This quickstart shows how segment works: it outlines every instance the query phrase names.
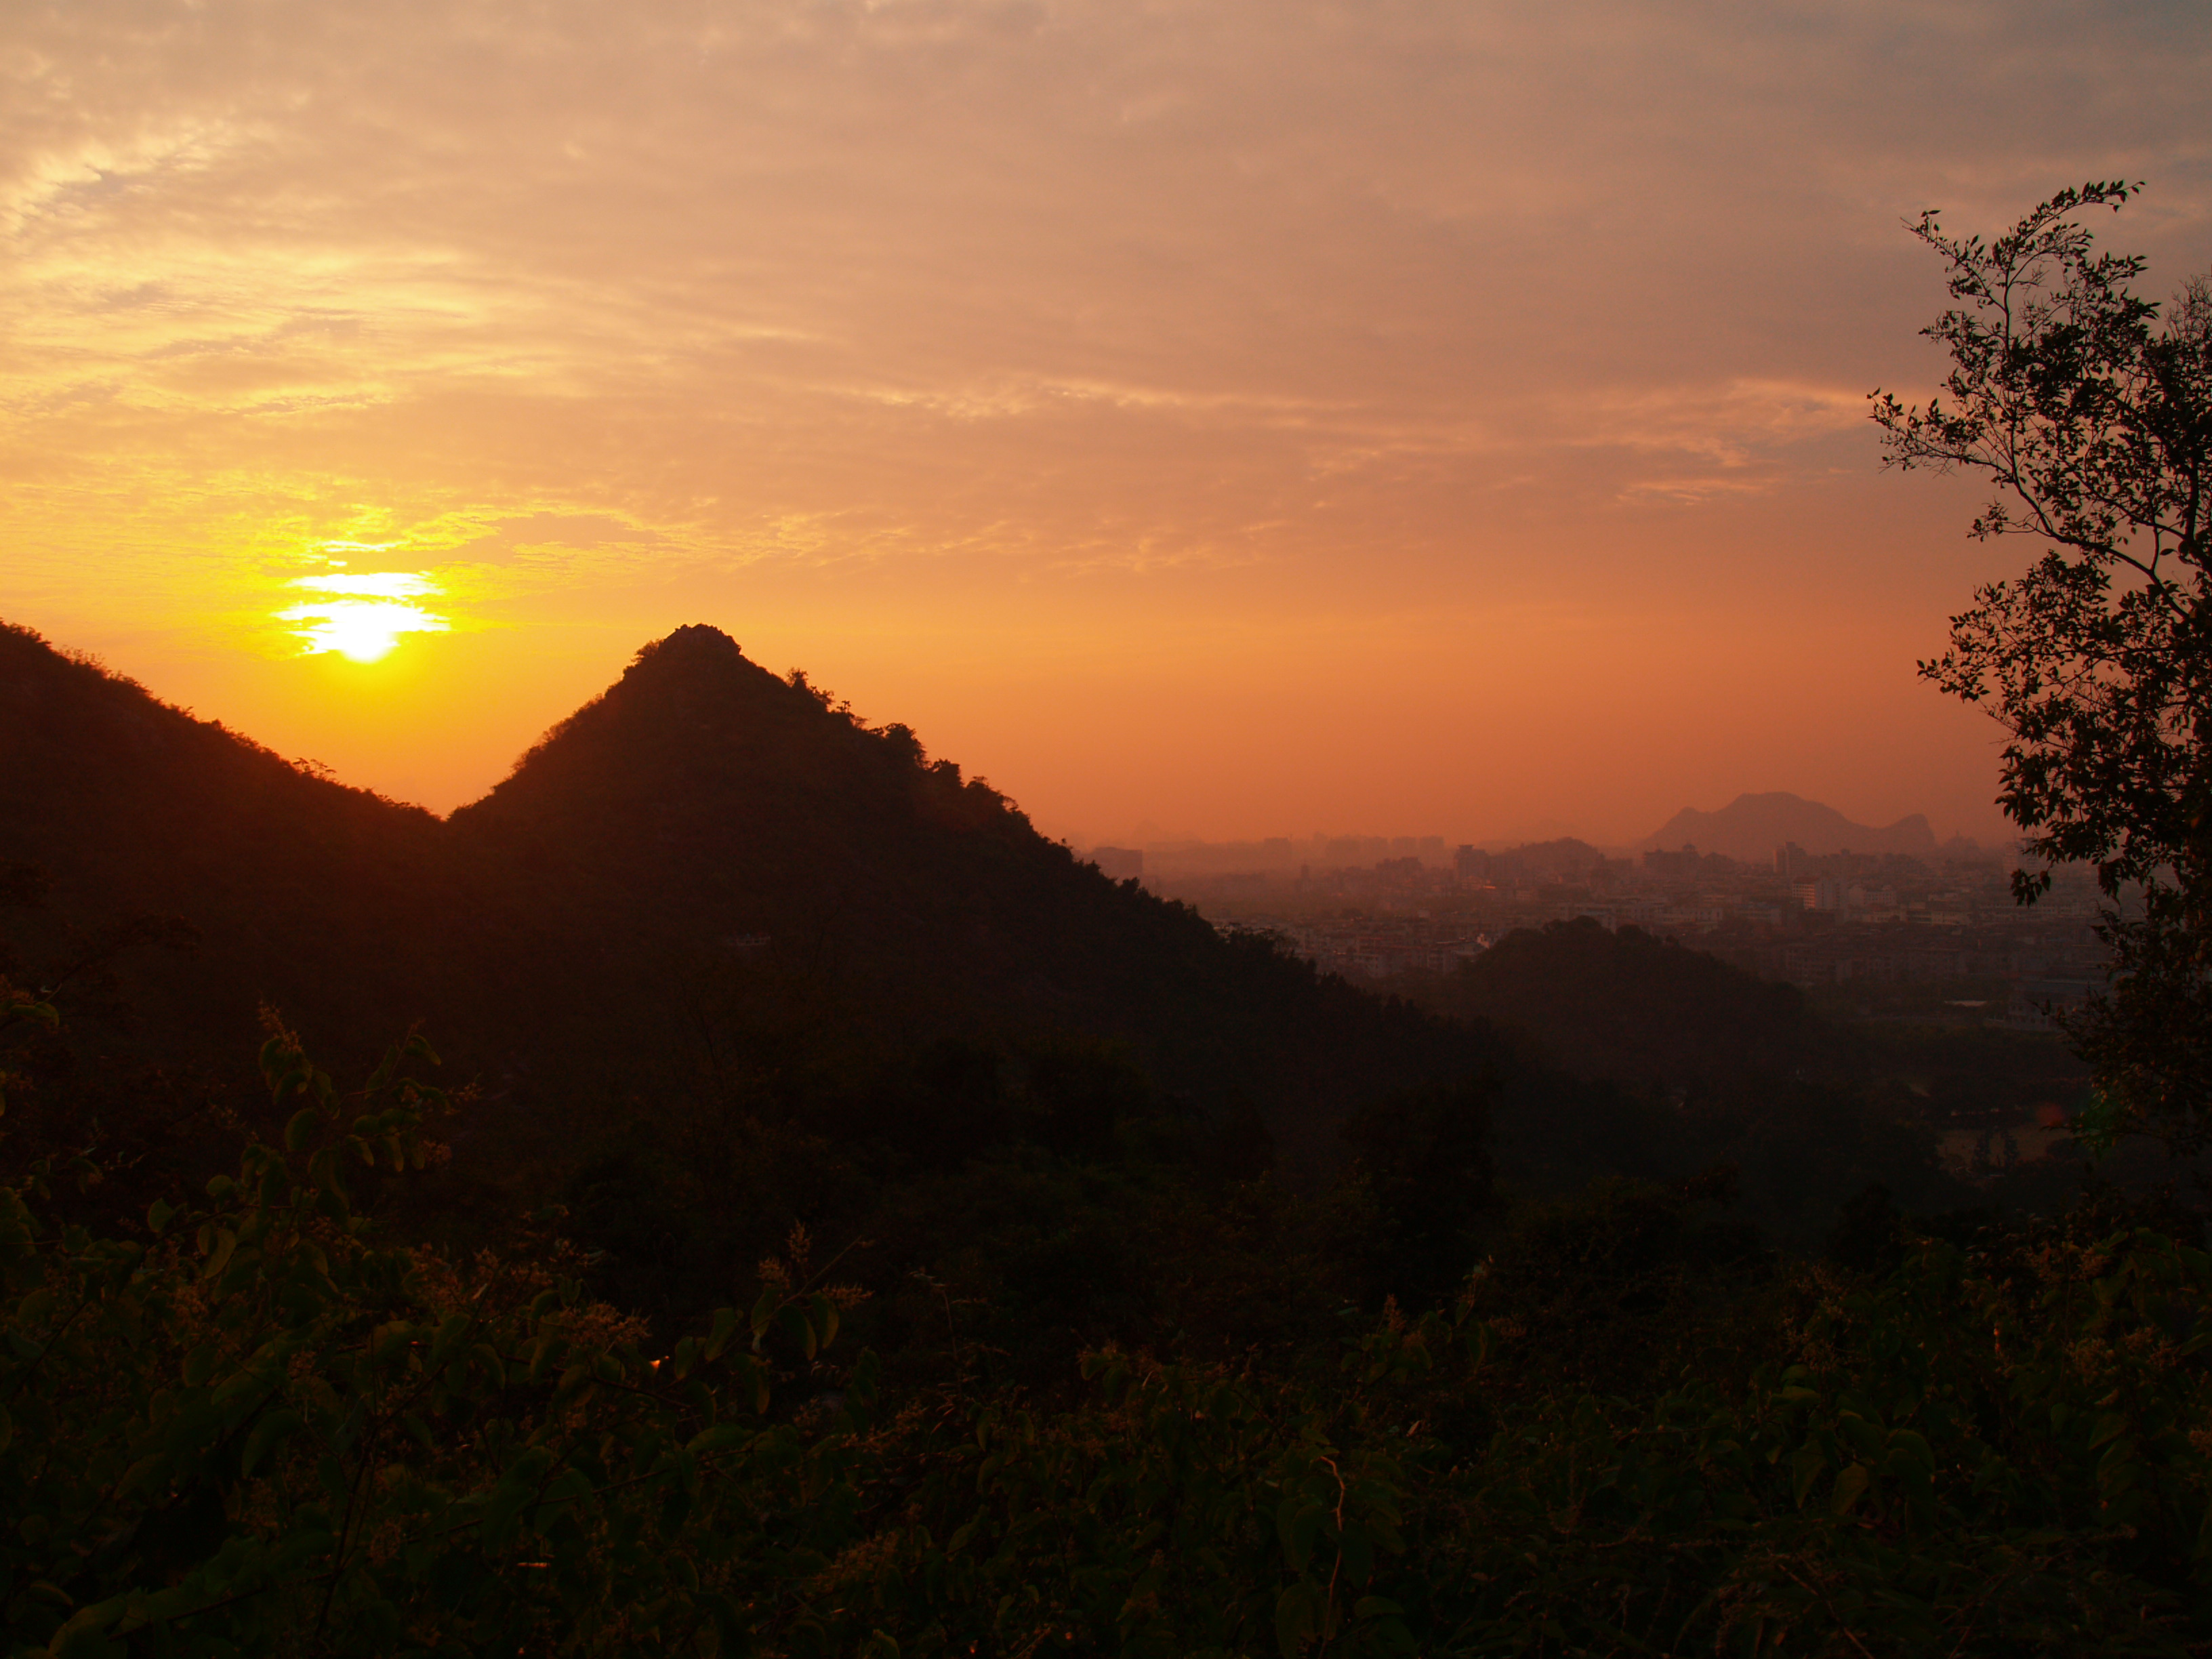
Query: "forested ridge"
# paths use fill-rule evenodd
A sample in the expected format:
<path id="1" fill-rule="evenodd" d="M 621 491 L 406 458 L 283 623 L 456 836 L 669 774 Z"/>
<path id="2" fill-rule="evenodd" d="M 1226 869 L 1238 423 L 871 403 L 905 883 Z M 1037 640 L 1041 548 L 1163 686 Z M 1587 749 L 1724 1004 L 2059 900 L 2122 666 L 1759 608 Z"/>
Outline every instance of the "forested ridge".
<path id="1" fill-rule="evenodd" d="M 419 1018 L 457 1034 L 460 1054 L 536 1107 L 650 1070 L 654 1087 L 728 1091 L 775 1087 L 781 1057 L 748 1046 L 764 993 L 838 1033 L 826 1049 L 875 1055 L 927 1037 L 1001 1040 L 1076 1030 L 1127 1046 L 1163 1085 L 1197 1097 L 1262 1088 L 1291 1127 L 1349 1089 L 1378 1089 L 1485 1059 L 1498 1045 L 1328 985 L 1267 950 L 1222 940 L 1194 912 L 1110 880 L 1035 832 L 1012 804 L 895 726 L 872 730 L 804 681 L 768 674 L 719 631 L 702 626 L 648 646 L 616 685 L 556 727 L 494 792 L 444 821 L 314 775 L 15 629 L 0 630 L 0 680 L 9 718 L 0 780 L 0 856 L 38 869 L 47 902 L 18 916 L 17 936 L 58 957 L 94 951 L 114 929 L 158 916 L 190 932 L 189 949 L 124 963 L 140 1027 L 212 1061 L 252 1047 L 259 1002 L 274 1002 L 337 1058 L 367 1066 L 392 1030 Z"/>
<path id="2" fill-rule="evenodd" d="M 1936 1167 L 1931 1135 L 1861 1044 L 1778 988 L 1662 941 L 1577 927 L 1516 936 L 1460 975 L 1376 999 L 1077 862 L 990 787 L 707 629 L 683 629 L 557 728 L 489 796 L 444 822 L 317 776 L 15 629 L 0 634 L 2 1273 L 0 1617 L 15 1653 L 1754 1653 L 2200 1651 L 2212 1635 L 2201 1571 L 2207 1515 L 2202 1219 L 2173 1200 L 2091 1188 L 2054 1213 L 2000 1215 Z"/>

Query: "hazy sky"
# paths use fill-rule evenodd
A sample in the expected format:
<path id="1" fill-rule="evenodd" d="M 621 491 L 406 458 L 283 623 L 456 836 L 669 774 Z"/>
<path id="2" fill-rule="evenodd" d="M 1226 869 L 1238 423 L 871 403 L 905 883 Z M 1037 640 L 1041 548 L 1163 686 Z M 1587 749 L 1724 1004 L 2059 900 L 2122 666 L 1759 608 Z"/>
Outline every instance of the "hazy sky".
<path id="1" fill-rule="evenodd" d="M 2156 294 L 2212 262 L 2212 17 L 2198 0 L 2158 3 L 1178 0 L 594 0 L 539 4 L 14 2 L 0 46 L 0 611 L 342 777 L 444 810 L 484 790 L 545 726 L 617 676 L 640 642 L 704 621 L 991 778 L 1052 832 L 1577 834 L 1623 840 L 1747 789 L 1794 789 L 1877 823 L 1924 810 L 1942 830 L 1993 835 L 1994 728 L 1913 678 L 1976 582 L 2025 563 L 2027 548 L 1967 542 L 1977 485 L 1880 473 L 1867 392 L 1923 392 L 1942 360 L 1916 333 L 1944 304 L 1940 270 L 1899 222 L 1936 205 L 1957 228 L 1997 229 L 2064 183 L 2124 175 L 2150 191 L 2100 234 L 2150 257 Z M 348 597 L 434 623 L 374 664 L 305 650 L 301 634 Z"/>

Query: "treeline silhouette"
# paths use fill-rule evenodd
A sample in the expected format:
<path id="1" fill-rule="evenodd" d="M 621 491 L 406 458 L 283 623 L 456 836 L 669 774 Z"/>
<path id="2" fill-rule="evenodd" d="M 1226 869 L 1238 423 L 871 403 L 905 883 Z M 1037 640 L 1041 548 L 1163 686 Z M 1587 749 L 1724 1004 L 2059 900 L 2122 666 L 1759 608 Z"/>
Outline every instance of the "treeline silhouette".
<path id="1" fill-rule="evenodd" d="M 889 1124 L 938 1049 L 1104 1044 L 1125 1054 L 1182 1118 L 1254 1141 L 1230 1157 L 1266 1162 L 1278 1140 L 1310 1153 L 1346 1104 L 1492 1062 L 1497 1042 L 1352 992 L 1252 942 L 1223 940 L 1194 912 L 1100 877 L 950 761 L 931 762 L 904 727 L 871 730 L 804 682 L 761 671 L 713 629 L 685 629 L 646 650 L 620 683 L 554 731 L 489 798 L 445 822 L 299 769 L 17 629 L 0 632 L 9 727 L 0 738 L 0 855 L 18 869 L 9 931 L 16 981 L 95 967 L 130 1012 L 69 1039 L 250 1114 L 251 1079 L 240 1073 L 264 1003 L 277 1007 L 337 1066 L 365 1070 L 389 1034 L 418 1022 L 444 1036 L 453 1066 L 480 1085 L 459 1167 L 553 1174 L 600 1138 L 624 1142 L 702 1111 L 780 1120 L 798 1115 Z M 921 1131 L 933 1145 L 988 1132 L 981 1120 Z"/>
<path id="2" fill-rule="evenodd" d="M 1585 917 L 1514 932 L 1450 974 L 1407 973 L 1380 988 L 1446 1018 L 1515 1039 L 1537 1063 L 1593 1084 L 1572 1137 L 1541 1101 L 1524 1111 L 1501 1102 L 1496 1143 L 1503 1162 L 1539 1190 L 1567 1191 L 1600 1173 L 1675 1181 L 1720 1164 L 1737 1171 L 1742 1210 L 1774 1237 L 1801 1247 L 1815 1243 L 1856 1196 L 1875 1187 L 1922 1216 L 1972 1206 L 2048 1208 L 2081 1182 L 2083 1167 L 2069 1155 L 1969 1189 L 1942 1168 L 1936 1145 L 1944 1129 L 2008 1127 L 2077 1112 L 2088 1094 L 2087 1069 L 2057 1034 L 2030 1035 L 1981 1026 L 1872 1023 L 1844 1027 L 1818 1015 L 1802 992 L 1629 925 L 1612 931 Z M 2130 1142 L 2113 1164 L 2139 1185 L 2185 1174 L 2143 1142 Z"/>
<path id="3" fill-rule="evenodd" d="M 0 1604 L 12 1644 L 61 1653 L 580 1651 L 1332 1653 L 1896 1650 L 2183 1651 L 2199 1639 L 2205 1385 L 2196 1326 L 2212 1261 L 2174 1241 L 2195 1218 L 2107 1194 L 2044 1221 L 1964 1214 L 1889 1055 L 1813 1018 L 1796 994 L 1638 933 L 1570 926 L 1512 938 L 1461 973 L 1376 998 L 1076 861 L 988 787 L 702 628 L 666 638 L 448 822 L 320 778 L 15 629 L 0 634 L 0 1263 L 10 1298 L 0 1367 Z"/>

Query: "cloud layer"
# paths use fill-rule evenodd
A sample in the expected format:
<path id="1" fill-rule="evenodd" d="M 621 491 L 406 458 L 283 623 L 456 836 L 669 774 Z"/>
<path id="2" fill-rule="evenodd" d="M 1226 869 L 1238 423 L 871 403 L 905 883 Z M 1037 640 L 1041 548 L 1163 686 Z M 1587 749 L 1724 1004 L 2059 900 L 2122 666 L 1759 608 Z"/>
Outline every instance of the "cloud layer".
<path id="1" fill-rule="evenodd" d="M 1595 742 L 1592 783 L 1560 809 L 1620 834 L 1711 786 L 1844 790 L 1850 775 L 1773 776 L 1774 743 L 1708 754 L 1722 669 L 1813 605 L 1860 646 L 1803 690 L 1889 761 L 1895 798 L 1839 799 L 1857 815 L 1965 814 L 1989 793 L 1985 746 L 1969 723 L 1895 724 L 1892 685 L 1995 555 L 1958 547 L 1961 497 L 1874 476 L 1863 394 L 1934 378 L 1919 328 L 1942 303 L 1939 276 L 1898 224 L 1928 204 L 1989 227 L 2084 176 L 2146 177 L 2153 191 L 2112 230 L 2169 285 L 2212 260 L 2209 30 L 2190 4 L 1287 3 L 1283 0 L 647 0 L 331 6 L 92 2 L 15 9 L 0 60 L 0 514 L 14 553 L 0 605 L 52 631 L 175 668 L 244 724 L 329 716 L 334 696 L 223 661 L 276 648 L 276 596 L 332 539 L 394 544 L 393 569 L 434 568 L 480 625 L 406 650 L 575 656 L 553 697 L 611 676 L 611 648 L 702 614 L 843 672 L 897 716 L 920 707 L 1045 817 L 1107 827 L 1118 810 L 1226 833 L 1330 811 L 1327 742 L 1279 757 L 1298 776 L 1204 788 L 1202 758 L 1268 738 L 1206 715 L 1103 770 L 1051 761 L 1095 696 L 1152 720 L 1179 696 L 1241 707 L 1200 658 L 1064 679 L 1030 727 L 970 661 L 1024 662 L 1024 638 L 1266 635 L 1240 663 L 1273 708 L 1304 708 L 1301 642 L 1321 632 L 1370 642 L 1343 706 L 1489 695 L 1496 668 L 1412 676 L 1431 640 L 1534 628 L 1564 726 L 1602 729 L 1681 639 L 1704 666 L 1651 764 Z M 1564 786 L 1504 733 L 1447 752 L 1527 800 L 1399 793 L 1376 810 L 1453 815 L 1454 833 Z M 478 787 L 556 707 L 447 722 L 449 765 L 412 780 L 442 806 Z"/>

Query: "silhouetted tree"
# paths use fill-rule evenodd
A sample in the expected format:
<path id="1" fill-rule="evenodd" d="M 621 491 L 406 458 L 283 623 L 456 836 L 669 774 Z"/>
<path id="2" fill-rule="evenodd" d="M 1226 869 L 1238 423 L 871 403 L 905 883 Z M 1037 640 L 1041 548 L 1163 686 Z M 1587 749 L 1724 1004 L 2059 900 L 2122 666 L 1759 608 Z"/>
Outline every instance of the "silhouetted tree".
<path id="1" fill-rule="evenodd" d="M 1877 392 L 1874 410 L 1892 465 L 1980 472 L 1996 488 L 1972 535 L 2025 534 L 2043 544 L 2042 556 L 2021 577 L 1986 586 L 1951 623 L 1951 648 L 1921 671 L 1948 693 L 1986 709 L 2008 731 L 1999 800 L 2045 869 L 2016 872 L 2014 891 L 2025 902 L 2048 890 L 2050 863 L 2091 861 L 2108 901 L 2102 926 L 2118 969 L 2112 991 L 2068 1022 L 2106 1089 L 2106 1133 L 2135 1121 L 2185 1140 L 2202 1139 L 2212 1064 L 2212 612 L 2207 612 L 2207 483 L 2212 483 L 2212 285 L 2192 280 L 2168 310 L 2132 291 L 2145 260 L 2100 251 L 2080 216 L 2092 208 L 2119 209 L 2141 186 L 2104 181 L 2060 191 L 1994 241 L 1946 235 L 1930 210 L 1913 232 L 1947 262 L 1955 307 L 1925 331 L 1952 354 L 1943 392 L 1921 408 Z"/>

